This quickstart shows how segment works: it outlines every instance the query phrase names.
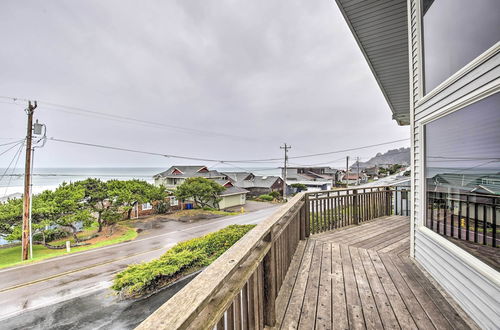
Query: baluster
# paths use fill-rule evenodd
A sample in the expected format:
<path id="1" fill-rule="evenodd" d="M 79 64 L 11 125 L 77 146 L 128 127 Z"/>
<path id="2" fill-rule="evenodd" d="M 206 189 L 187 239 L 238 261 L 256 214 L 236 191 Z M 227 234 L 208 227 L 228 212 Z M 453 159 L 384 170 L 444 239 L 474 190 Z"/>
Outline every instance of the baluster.
<path id="1" fill-rule="evenodd" d="M 227 310 L 226 319 L 226 329 L 230 330 L 234 330 L 234 307 L 232 303 Z"/>
<path id="2" fill-rule="evenodd" d="M 483 241 L 483 245 L 487 245 L 487 206 L 485 202 L 483 205 Z"/>
<path id="3" fill-rule="evenodd" d="M 492 246 L 495 247 L 497 246 L 496 241 L 496 197 L 492 197 Z"/>
<path id="4" fill-rule="evenodd" d="M 444 200 L 444 215 L 443 217 L 444 221 L 443 228 L 444 232 L 444 236 L 446 236 L 446 234 L 448 227 L 448 206 L 449 194 L 444 195 L 446 196 Z"/>
<path id="5" fill-rule="evenodd" d="M 264 258 L 263 263 L 263 271 L 264 275 L 263 292 L 264 304 L 263 302 L 264 318 L 264 325 L 267 326 L 274 327 L 276 322 L 275 306 L 276 292 L 276 277 L 275 254 L 275 249 L 273 245 Z M 269 236 L 268 240 L 271 240 L 271 236 Z"/>
<path id="6" fill-rule="evenodd" d="M 434 219 L 434 204 L 435 206 L 434 198 L 432 194 L 433 193 L 429 193 L 429 199 L 431 210 L 431 216 L 430 214 L 431 222 L 431 228 L 433 231 L 435 226 Z"/>
<path id="7" fill-rule="evenodd" d="M 249 292 L 248 284 L 249 280 L 244 286 L 242 292 L 242 330 L 246 330 L 250 329 L 249 324 L 250 323 L 249 319 L 249 305 L 250 307 L 249 300 L 249 296 L 248 292 Z"/>
<path id="8" fill-rule="evenodd" d="M 241 300 L 241 291 L 240 291 L 233 301 L 233 307 L 234 305 L 233 311 L 234 311 L 233 315 L 234 321 L 234 326 L 235 330 L 242 330 L 242 319 Z"/>
<path id="9" fill-rule="evenodd" d="M 474 218 L 475 216 L 474 223 L 474 242 L 477 243 L 478 241 L 478 208 L 477 197 L 476 200 L 474 202 Z"/>
<path id="10" fill-rule="evenodd" d="M 454 208 L 455 204 L 452 196 L 451 198 L 451 208 L 450 219 L 451 231 L 451 235 L 449 236 L 453 237 L 455 236 L 454 231 Z M 449 195 L 451 196 L 453 195 Z"/>
<path id="11" fill-rule="evenodd" d="M 470 235 L 469 231 L 470 225 L 470 210 L 469 195 L 466 195 L 466 240 L 469 241 L 470 239 Z"/>
<path id="12" fill-rule="evenodd" d="M 461 239 L 462 239 L 462 195 L 459 195 L 459 201 L 458 205 L 459 209 L 458 214 L 458 226 L 457 224 L 458 230 L 458 238 Z"/>

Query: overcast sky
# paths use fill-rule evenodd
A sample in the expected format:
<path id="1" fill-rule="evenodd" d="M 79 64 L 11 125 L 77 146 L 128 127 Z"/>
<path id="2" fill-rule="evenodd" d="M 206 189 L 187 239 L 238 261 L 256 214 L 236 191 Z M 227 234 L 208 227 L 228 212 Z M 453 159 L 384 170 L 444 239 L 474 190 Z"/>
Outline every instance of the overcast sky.
<path id="1" fill-rule="evenodd" d="M 392 114 L 344 20 L 333 0 L 180 1 L 25 1 L 5 0 L 0 2 L 0 95 L 34 99 L 162 124 L 190 128 L 184 130 L 79 114 L 72 110 L 50 107 L 41 101 L 34 117 L 47 125 L 51 137 L 165 153 L 219 159 L 237 159 L 274 158 L 283 155 L 279 147 L 284 141 L 292 145 L 290 156 L 350 148 L 409 137 L 409 126 L 400 127 L 391 118 Z M 36 154 L 36 167 L 123 166 L 168 166 L 174 163 L 187 164 L 192 162 L 50 142 Z M 0 144 L 25 136 L 25 101 L 17 104 L 0 103 Z M 405 142 L 351 153 L 351 157 L 368 158 L 378 152 L 410 144 Z M 300 160 L 302 164 L 332 161 L 332 165 L 345 164 L 338 160 L 346 153 Z M 5 167 L 15 154 L 11 152 L 0 157 L 0 167 Z"/>

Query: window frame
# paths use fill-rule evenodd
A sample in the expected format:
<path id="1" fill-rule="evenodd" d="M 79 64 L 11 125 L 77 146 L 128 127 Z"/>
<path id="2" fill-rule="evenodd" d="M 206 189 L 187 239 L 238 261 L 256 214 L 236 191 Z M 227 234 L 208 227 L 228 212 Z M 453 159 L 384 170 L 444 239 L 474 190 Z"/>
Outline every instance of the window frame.
<path id="1" fill-rule="evenodd" d="M 426 91 L 425 78 L 426 71 L 425 62 L 425 40 L 424 33 L 425 27 L 424 23 L 423 2 L 425 0 L 418 0 L 419 14 L 417 20 L 418 20 L 417 24 L 420 35 L 419 41 L 420 45 L 420 56 L 419 67 L 420 65 L 419 73 L 422 79 L 419 79 L 420 89 L 420 96 L 418 101 L 416 102 L 415 107 L 417 107 L 426 102 L 444 90 L 464 76 L 500 52 L 500 40 L 489 48 L 485 50 L 475 58 L 474 58 L 430 91 Z"/>
<path id="2" fill-rule="evenodd" d="M 441 108 L 427 118 L 419 122 L 418 132 L 421 139 L 420 145 L 421 151 L 421 155 L 417 165 L 421 169 L 418 177 L 419 183 L 419 187 L 418 192 L 420 197 L 419 210 L 420 215 L 416 220 L 416 225 L 417 229 L 421 229 L 423 227 L 430 230 L 430 229 L 426 227 L 428 202 L 426 196 L 427 189 L 426 184 L 426 155 L 427 157 L 426 145 L 427 141 L 426 130 L 427 123 L 428 124 L 471 105 L 497 93 L 500 93 L 500 86 L 499 86 L 485 90 L 487 91 L 473 93 L 472 95 L 455 104 L 451 104 Z"/>
<path id="3" fill-rule="evenodd" d="M 141 206 L 141 210 L 144 211 L 150 210 L 153 209 L 153 205 L 149 202 L 145 202 L 147 203 L 142 203 Z M 148 205 L 148 207 L 143 207 L 146 205 Z"/>

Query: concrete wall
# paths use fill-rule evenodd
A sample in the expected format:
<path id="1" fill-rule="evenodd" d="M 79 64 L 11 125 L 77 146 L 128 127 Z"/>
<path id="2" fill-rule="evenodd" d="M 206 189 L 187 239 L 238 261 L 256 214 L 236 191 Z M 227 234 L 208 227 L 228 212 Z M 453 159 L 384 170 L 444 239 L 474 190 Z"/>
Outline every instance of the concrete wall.
<path id="1" fill-rule="evenodd" d="M 500 90 L 500 42 L 492 47 L 433 90 L 424 95 L 423 88 L 423 70 L 421 6 L 420 0 L 408 0 L 408 10 L 410 19 L 409 26 L 410 101 L 412 165 L 412 200 L 413 208 L 411 214 L 412 229 L 411 240 L 412 247 L 411 254 L 482 328 L 489 329 L 497 328 L 500 323 L 500 274 L 479 260 L 444 238 L 425 227 L 424 166 L 424 128 L 425 124 L 495 93 Z"/>

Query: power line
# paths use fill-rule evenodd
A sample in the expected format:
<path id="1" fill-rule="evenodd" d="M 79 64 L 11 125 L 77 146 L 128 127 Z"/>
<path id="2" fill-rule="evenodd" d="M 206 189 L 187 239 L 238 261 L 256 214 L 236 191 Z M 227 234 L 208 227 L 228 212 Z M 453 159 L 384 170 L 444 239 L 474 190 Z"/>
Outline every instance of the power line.
<path id="1" fill-rule="evenodd" d="M 42 105 L 52 110 L 75 114 L 97 117 L 117 121 L 125 122 L 130 124 L 161 128 L 169 128 L 179 130 L 184 132 L 205 135 L 221 136 L 248 140 L 252 138 L 228 134 L 221 132 L 216 132 L 197 129 L 168 124 L 154 121 L 150 121 L 121 115 L 111 114 L 101 112 L 80 107 L 70 106 L 56 103 L 36 100 Z M 19 100 L 28 101 L 28 99 L 10 97 L 6 96 L 0 96 L 0 98 L 12 100 L 14 101 Z"/>
<path id="2" fill-rule="evenodd" d="M 164 154 L 162 153 L 145 151 L 127 148 L 120 147 L 110 146 L 99 144 L 76 141 L 72 140 L 60 139 L 52 137 L 48 140 L 64 143 L 94 147 L 113 150 L 129 152 L 171 158 L 199 161 L 213 162 L 230 163 L 261 163 L 267 161 L 278 160 L 282 160 L 282 158 L 270 159 L 262 159 L 230 160 L 224 160 L 207 158 L 195 157 L 184 156 L 172 154 Z M 381 143 L 376 145 L 372 145 L 348 149 L 323 153 L 320 155 L 327 154 L 331 154 L 344 152 L 347 150 L 356 150 L 373 147 L 374 146 L 388 144 L 396 142 L 391 140 L 391 142 Z M 314 157 L 320 154 L 312 154 L 310 155 L 305 155 L 292 157 L 288 157 L 289 159 L 294 158 L 299 158 Z"/>
<path id="3" fill-rule="evenodd" d="M 291 164 L 296 166 L 307 167 L 311 167 L 315 166 L 324 165 L 332 164 L 336 162 L 338 162 L 345 159 L 346 158 L 342 157 L 334 160 L 328 161 L 327 161 L 319 163 L 310 164 L 306 164 L 290 163 Z"/>
<path id="4" fill-rule="evenodd" d="M 5 197 L 6 196 L 12 180 L 13 174 L 16 168 L 20 157 L 22 153 L 22 150 L 23 144 L 21 144 L 17 152 L 17 158 L 16 155 L 14 156 L 16 159 L 15 163 L 12 169 L 11 174 L 9 177 L 8 183 L 6 187 L 5 186 L 5 191 L 3 197 Z M 0 181 L 1 181 L 7 172 L 8 168 L 7 169 L 4 174 L 0 179 Z M 9 165 L 10 167 L 10 164 Z"/>
<path id="5" fill-rule="evenodd" d="M 2 181 L 4 177 L 5 177 L 7 173 L 10 168 L 10 167 L 16 158 L 17 157 L 18 159 L 18 153 L 19 155 L 21 151 L 24 144 L 25 143 L 20 143 L 19 149 L 18 150 L 14 155 L 14 156 L 9 163 L 7 167 L 3 173 L 0 177 L 0 181 Z M 14 147 L 18 145 L 13 146 Z M 16 164 L 17 166 L 17 161 Z"/>
<path id="6" fill-rule="evenodd" d="M 4 146 L 9 145 L 16 144 L 22 141 L 24 141 L 24 139 L 21 139 L 19 140 L 7 143 L 0 144 L 0 146 Z"/>
<path id="7" fill-rule="evenodd" d="M 352 148 L 341 150 L 334 151 L 321 153 L 312 154 L 304 155 L 299 156 L 289 157 L 290 159 L 305 158 L 319 156 L 327 155 L 346 152 L 363 149 L 374 147 L 391 144 L 399 142 L 407 141 L 410 139 L 408 138 L 404 138 L 406 139 L 401 139 L 387 142 L 369 145 L 360 147 Z"/>
<path id="8" fill-rule="evenodd" d="M 0 156 L 1 156 L 14 148 L 19 144 L 24 142 L 24 138 L 23 140 L 16 142 L 18 143 L 5 150 L 1 153 L 0 152 Z"/>

